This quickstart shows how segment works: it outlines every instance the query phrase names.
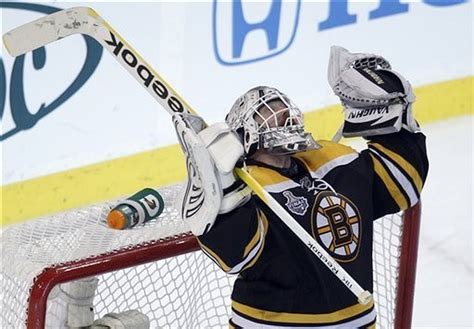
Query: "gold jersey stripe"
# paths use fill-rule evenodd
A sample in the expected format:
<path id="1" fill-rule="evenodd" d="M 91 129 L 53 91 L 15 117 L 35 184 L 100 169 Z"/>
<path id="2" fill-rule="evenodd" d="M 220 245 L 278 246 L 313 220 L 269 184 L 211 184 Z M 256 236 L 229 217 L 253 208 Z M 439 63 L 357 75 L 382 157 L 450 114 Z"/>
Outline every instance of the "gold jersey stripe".
<path id="1" fill-rule="evenodd" d="M 232 308 L 241 313 L 255 319 L 278 323 L 310 324 L 323 324 L 332 323 L 351 318 L 369 310 L 373 307 L 373 301 L 366 305 L 356 304 L 351 306 L 334 312 L 322 314 L 286 313 L 288 312 L 276 312 L 264 310 L 245 305 L 235 301 L 232 301 Z"/>
<path id="2" fill-rule="evenodd" d="M 340 144 L 330 141 L 322 140 L 318 140 L 318 143 L 322 146 L 320 149 L 303 152 L 296 154 L 294 157 L 301 160 L 306 164 L 307 168 L 311 171 L 316 171 L 331 161 L 341 156 L 351 154 L 358 154 L 355 150 L 348 146 Z"/>
<path id="3" fill-rule="evenodd" d="M 263 167 L 257 166 L 251 165 L 253 166 L 248 166 L 248 171 L 253 178 L 261 185 L 264 187 L 265 186 L 276 184 L 283 182 L 288 181 L 289 179 L 281 175 L 275 171 L 271 169 Z"/>
<path id="4" fill-rule="evenodd" d="M 245 258 L 249 253 L 255 246 L 259 242 L 260 236 L 260 226 L 258 225 L 255 233 L 253 237 L 247 245 L 244 250 L 243 257 Z"/>
<path id="5" fill-rule="evenodd" d="M 202 249 L 216 261 L 219 265 L 225 272 L 229 272 L 232 268 L 225 263 L 216 253 L 206 246 L 197 238 L 197 240 L 201 248 Z"/>
<path id="6" fill-rule="evenodd" d="M 324 149 L 312 150 L 296 154 L 294 157 L 302 161 L 310 172 L 314 172 L 336 159 L 342 156 L 350 154 L 358 154 L 350 147 L 329 141 L 323 141 L 318 141 Z M 247 167 L 249 172 L 263 187 L 281 183 L 290 180 L 271 169 L 254 165 L 252 165 Z"/>
<path id="7" fill-rule="evenodd" d="M 243 270 L 244 270 L 253 266 L 259 258 L 262 253 L 265 246 L 265 239 L 268 229 L 268 220 L 265 214 L 259 208 L 258 210 L 258 217 L 259 221 L 261 221 L 263 228 L 264 231 L 263 236 L 263 240 L 260 249 L 251 262 L 244 267 Z"/>
<path id="8" fill-rule="evenodd" d="M 414 183 L 419 194 L 420 193 L 423 185 L 423 181 L 418 172 L 413 166 L 413 165 L 403 158 L 403 157 L 396 153 L 377 143 L 370 143 L 374 148 L 389 156 L 391 160 L 392 160 L 402 168 L 409 176 Z"/>
<path id="9" fill-rule="evenodd" d="M 397 204 L 399 206 L 400 210 L 404 210 L 408 208 L 408 202 L 396 184 L 385 169 L 378 159 L 372 154 L 369 154 L 372 158 L 374 164 L 374 168 L 377 175 L 381 178 L 389 193 Z"/>

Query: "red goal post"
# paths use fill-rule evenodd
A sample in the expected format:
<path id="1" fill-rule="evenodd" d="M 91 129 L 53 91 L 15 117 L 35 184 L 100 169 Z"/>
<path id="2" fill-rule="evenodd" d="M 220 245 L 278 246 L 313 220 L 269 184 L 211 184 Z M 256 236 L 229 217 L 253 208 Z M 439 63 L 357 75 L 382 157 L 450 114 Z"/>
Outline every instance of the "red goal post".
<path id="1" fill-rule="evenodd" d="M 2 247 L 4 262 L 12 266 L 2 266 L 2 325 L 6 328 L 12 327 L 43 328 L 48 327 L 48 319 L 58 316 L 48 300 L 52 290 L 60 284 L 92 276 L 100 279 L 94 300 L 95 317 L 102 317 L 107 313 L 138 309 L 149 317 L 152 327 L 226 327 L 229 313 L 231 287 L 235 277 L 228 276 L 199 251 L 197 241 L 178 218 L 176 210 L 170 206 L 177 190 L 176 186 L 160 189 L 167 205 L 160 221 L 153 221 L 143 227 L 124 231 L 111 230 L 105 227 L 104 219 L 112 203 L 85 208 L 32 221 L 5 230 L 2 235 Z M 388 328 L 409 328 L 411 324 L 421 208 L 420 204 L 404 212 L 375 221 L 374 234 L 374 296 L 378 313 L 377 327 Z M 8 259 L 10 252 L 14 259 Z"/>
<path id="2" fill-rule="evenodd" d="M 398 289 L 395 310 L 395 317 L 394 328 L 398 329 L 411 328 L 411 324 L 413 311 L 415 287 L 418 249 L 421 215 L 421 200 L 415 206 L 405 211 L 403 217 L 403 229 L 401 245 L 400 262 L 397 284 Z"/>
<path id="3" fill-rule="evenodd" d="M 102 254 L 88 258 L 57 265 L 46 269 L 37 277 L 30 293 L 30 297 L 28 302 L 27 319 L 27 328 L 44 328 L 47 308 L 46 307 L 48 296 L 54 286 L 86 277 L 95 276 L 144 264 L 154 262 L 187 253 L 198 251 L 200 248 L 194 235 L 190 233 L 185 233 L 181 235 L 148 242 L 143 244 L 130 247 L 123 248 L 110 253 Z"/>

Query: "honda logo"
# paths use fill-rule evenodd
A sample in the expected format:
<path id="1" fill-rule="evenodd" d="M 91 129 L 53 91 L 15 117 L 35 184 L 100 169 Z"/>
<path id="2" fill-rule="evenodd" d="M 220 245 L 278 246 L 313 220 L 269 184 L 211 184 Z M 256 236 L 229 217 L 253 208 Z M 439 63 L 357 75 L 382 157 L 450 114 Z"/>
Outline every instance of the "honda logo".
<path id="1" fill-rule="evenodd" d="M 298 24 L 301 1 L 284 2 L 277 0 L 262 2 L 249 2 L 243 3 L 242 0 L 228 1 L 215 0 L 213 8 L 213 27 L 214 49 L 217 60 L 224 65 L 233 65 L 249 63 L 265 59 L 279 54 L 288 49 L 294 39 Z"/>

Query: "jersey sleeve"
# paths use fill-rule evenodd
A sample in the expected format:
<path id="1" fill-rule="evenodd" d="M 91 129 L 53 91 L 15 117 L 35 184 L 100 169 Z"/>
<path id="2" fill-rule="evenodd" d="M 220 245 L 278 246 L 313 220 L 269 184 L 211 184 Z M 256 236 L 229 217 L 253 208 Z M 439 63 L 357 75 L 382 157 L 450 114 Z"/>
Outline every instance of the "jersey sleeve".
<path id="1" fill-rule="evenodd" d="M 255 199 L 254 195 L 250 200 L 242 206 L 228 213 L 219 215 L 218 216 L 212 228 L 205 234 L 198 237 L 199 244 L 204 253 L 214 261 L 221 269 L 230 274 L 236 274 L 252 266 L 256 262 L 263 250 L 268 227 L 268 221 L 266 216 L 263 211 L 258 208 Z"/>
<path id="2" fill-rule="evenodd" d="M 381 217 L 387 214 L 394 213 L 408 208 L 416 204 L 420 198 L 420 194 L 427 176 L 429 166 L 428 161 L 425 140 L 425 136 L 421 133 L 413 133 L 403 130 L 397 133 L 371 137 L 368 143 L 368 150 L 363 151 L 364 156 L 370 157 L 375 172 L 373 186 L 373 201 L 375 218 Z"/>

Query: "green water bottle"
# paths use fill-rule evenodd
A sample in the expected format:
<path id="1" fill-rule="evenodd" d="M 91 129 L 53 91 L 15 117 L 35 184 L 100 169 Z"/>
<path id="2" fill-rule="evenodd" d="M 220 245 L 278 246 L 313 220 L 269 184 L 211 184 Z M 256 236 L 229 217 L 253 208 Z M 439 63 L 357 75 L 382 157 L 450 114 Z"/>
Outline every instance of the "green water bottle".
<path id="1" fill-rule="evenodd" d="M 140 225 L 159 216 L 162 212 L 164 208 L 164 202 L 162 197 L 157 190 L 150 188 L 145 188 L 128 198 L 122 201 L 110 211 L 107 217 L 108 226 L 115 229 L 124 229 L 131 228 L 137 225 Z"/>

